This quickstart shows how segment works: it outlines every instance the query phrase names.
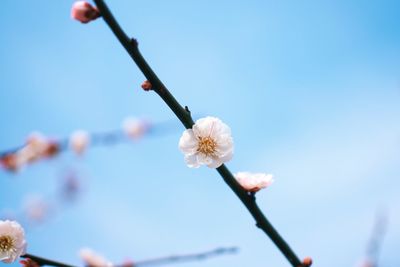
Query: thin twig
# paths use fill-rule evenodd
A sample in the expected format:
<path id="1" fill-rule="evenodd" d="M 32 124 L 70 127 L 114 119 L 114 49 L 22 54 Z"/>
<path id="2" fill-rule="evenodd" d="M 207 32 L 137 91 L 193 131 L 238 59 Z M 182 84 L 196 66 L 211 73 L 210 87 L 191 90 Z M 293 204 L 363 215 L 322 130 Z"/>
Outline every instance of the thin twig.
<path id="1" fill-rule="evenodd" d="M 23 258 L 30 259 L 37 263 L 40 266 L 47 266 L 64 267 L 75 267 L 75 266 L 52 260 L 37 256 L 30 254 L 26 254 L 21 256 Z"/>
<path id="2" fill-rule="evenodd" d="M 238 247 L 233 247 L 225 248 L 221 247 L 216 249 L 204 252 L 198 253 L 187 254 L 175 255 L 139 261 L 134 262 L 133 265 L 135 267 L 149 266 L 162 265 L 178 263 L 193 261 L 205 260 L 212 257 L 220 256 L 226 254 L 234 254 L 238 252 Z M 123 267 L 124 265 L 118 265 L 115 267 Z"/>
<path id="3" fill-rule="evenodd" d="M 163 265 L 176 263 L 180 263 L 184 262 L 205 260 L 212 257 L 220 256 L 226 254 L 234 254 L 238 252 L 238 247 L 232 247 L 224 248 L 226 247 L 216 248 L 216 249 L 204 252 L 188 254 L 175 255 L 163 257 L 144 260 L 135 262 L 130 265 L 129 264 L 113 265 L 115 267 L 119 267 L 132 266 L 136 267 L 147 266 Z M 30 254 L 26 254 L 20 257 L 30 259 L 40 266 L 70 267 L 76 267 L 71 265 L 48 259 Z"/>
<path id="4" fill-rule="evenodd" d="M 153 71 L 139 51 L 137 41 L 128 37 L 122 29 L 112 14 L 103 0 L 94 0 L 104 20 L 139 68 L 146 78 L 151 84 L 153 89 L 164 101 L 187 129 L 191 128 L 193 126 L 194 122 L 189 112 L 181 106 Z M 266 233 L 280 250 L 284 255 L 293 267 L 297 267 L 302 266 L 302 263 L 286 242 L 273 227 L 266 218 L 255 202 L 255 198 L 252 198 L 238 183 L 234 178 L 232 174 L 226 166 L 222 164 L 217 170 L 224 180 L 246 207 L 256 221 L 256 225 Z"/>

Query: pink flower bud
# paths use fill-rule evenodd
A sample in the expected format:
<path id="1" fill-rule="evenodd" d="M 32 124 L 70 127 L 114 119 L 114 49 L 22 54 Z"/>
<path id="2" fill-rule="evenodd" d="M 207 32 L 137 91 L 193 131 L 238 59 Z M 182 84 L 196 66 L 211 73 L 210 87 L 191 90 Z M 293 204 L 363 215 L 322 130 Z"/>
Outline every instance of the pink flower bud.
<path id="1" fill-rule="evenodd" d="M 71 17 L 76 20 L 80 21 L 82 23 L 87 23 L 98 18 L 100 15 L 100 13 L 98 9 L 87 2 L 85 1 L 78 1 L 73 4 L 71 11 Z"/>
<path id="2" fill-rule="evenodd" d="M 308 267 L 312 265 L 312 258 L 310 257 L 306 257 L 305 259 L 304 257 L 303 264 L 304 266 Z"/>
<path id="3" fill-rule="evenodd" d="M 143 90 L 148 91 L 152 89 L 152 84 L 147 80 L 143 82 L 141 86 Z"/>
<path id="4" fill-rule="evenodd" d="M 26 258 L 28 259 L 20 260 L 20 262 L 22 266 L 23 267 L 40 267 L 40 265 L 31 259 L 30 258 Z"/>
<path id="5" fill-rule="evenodd" d="M 237 172 L 234 176 L 238 182 L 246 191 L 255 193 L 262 189 L 267 187 L 272 184 L 273 180 L 273 176 L 271 174 L 257 173 L 241 172 Z"/>

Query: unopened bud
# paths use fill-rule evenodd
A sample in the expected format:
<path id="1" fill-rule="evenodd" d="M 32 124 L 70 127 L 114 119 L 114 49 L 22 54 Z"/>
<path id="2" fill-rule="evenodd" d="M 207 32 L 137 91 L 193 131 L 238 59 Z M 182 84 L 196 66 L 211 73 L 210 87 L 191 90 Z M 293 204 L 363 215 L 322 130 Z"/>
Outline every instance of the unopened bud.
<path id="1" fill-rule="evenodd" d="M 40 265 L 31 259 L 29 258 L 27 258 L 23 260 L 20 260 L 21 265 L 24 267 L 40 267 Z"/>
<path id="2" fill-rule="evenodd" d="M 85 1 L 78 1 L 73 4 L 71 11 L 71 17 L 76 20 L 80 21 L 82 23 L 87 23 L 100 17 L 100 13 L 98 9 L 89 3 Z"/>
<path id="3" fill-rule="evenodd" d="M 312 258 L 311 257 L 307 257 L 303 259 L 303 266 L 304 266 L 308 267 L 312 265 Z"/>
<path id="4" fill-rule="evenodd" d="M 152 89 L 152 84 L 147 80 L 143 82 L 141 86 L 143 90 L 148 91 Z"/>

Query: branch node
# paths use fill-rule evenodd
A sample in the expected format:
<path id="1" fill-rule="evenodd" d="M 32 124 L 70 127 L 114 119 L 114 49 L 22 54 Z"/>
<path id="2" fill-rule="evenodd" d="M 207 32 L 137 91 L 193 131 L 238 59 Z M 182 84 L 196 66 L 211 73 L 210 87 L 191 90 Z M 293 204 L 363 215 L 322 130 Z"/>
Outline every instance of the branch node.
<path id="1" fill-rule="evenodd" d="M 185 106 L 185 111 L 190 115 L 191 115 L 191 111 L 189 110 L 188 106 Z"/>
<path id="2" fill-rule="evenodd" d="M 131 38 L 130 42 L 134 47 L 138 47 L 138 43 L 137 39 L 133 38 Z"/>

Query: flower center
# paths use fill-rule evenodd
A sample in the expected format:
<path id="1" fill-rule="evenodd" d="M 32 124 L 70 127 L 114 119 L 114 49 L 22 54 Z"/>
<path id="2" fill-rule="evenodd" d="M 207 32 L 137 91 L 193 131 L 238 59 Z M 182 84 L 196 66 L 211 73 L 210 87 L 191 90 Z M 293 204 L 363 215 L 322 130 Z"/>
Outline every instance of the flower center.
<path id="1" fill-rule="evenodd" d="M 216 151 L 217 144 L 216 143 L 211 137 L 198 137 L 199 139 L 197 151 L 204 154 L 208 156 L 213 155 Z"/>
<path id="2" fill-rule="evenodd" d="M 3 235 L 5 236 L 0 236 L 0 251 L 3 252 L 7 252 L 13 250 L 14 245 L 14 241 L 12 237 L 7 235 Z"/>

